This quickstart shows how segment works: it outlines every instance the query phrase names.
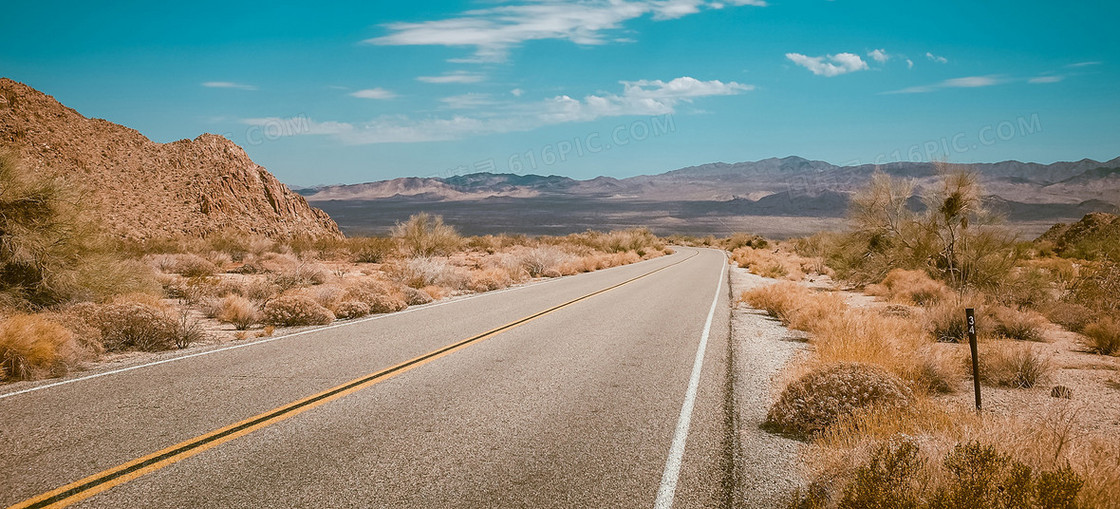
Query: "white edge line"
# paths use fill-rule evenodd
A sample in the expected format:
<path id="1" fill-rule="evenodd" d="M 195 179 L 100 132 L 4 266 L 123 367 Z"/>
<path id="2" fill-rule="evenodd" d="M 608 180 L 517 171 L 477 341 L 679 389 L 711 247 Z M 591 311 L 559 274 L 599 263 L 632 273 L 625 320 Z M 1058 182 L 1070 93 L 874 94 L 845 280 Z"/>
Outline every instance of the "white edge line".
<path id="1" fill-rule="evenodd" d="M 268 338 L 160 360 L 79 377 L 36 386 L 12 392 L 0 394 L 0 400 L 19 395 L 88 380 L 197 357 L 259 345 L 303 335 L 359 324 L 371 321 L 399 316 L 413 312 L 421 311 L 451 304 L 488 296 L 525 289 L 562 280 L 564 278 L 552 278 L 511 288 L 481 293 L 461 298 L 409 308 L 398 312 L 381 314 L 374 316 L 321 327 L 312 328 L 285 335 Z M 664 259 L 660 257 L 652 259 L 591 272 L 586 274 L 601 273 L 616 268 L 631 267 L 647 261 Z"/>
<path id="2" fill-rule="evenodd" d="M 693 409 L 701 377 L 701 373 L 704 357 L 712 323 L 719 299 L 721 295 L 725 272 L 728 264 L 723 262 L 714 298 L 706 320 L 694 362 L 692 372 L 684 400 L 674 433 L 654 507 L 658 509 L 668 509 L 672 507 L 679 476 Z"/>

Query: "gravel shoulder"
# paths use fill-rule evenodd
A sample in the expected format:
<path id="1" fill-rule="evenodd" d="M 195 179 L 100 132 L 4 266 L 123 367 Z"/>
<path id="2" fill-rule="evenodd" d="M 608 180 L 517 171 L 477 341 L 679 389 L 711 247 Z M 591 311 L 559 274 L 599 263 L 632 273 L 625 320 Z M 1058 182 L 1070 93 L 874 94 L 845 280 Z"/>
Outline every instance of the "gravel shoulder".
<path id="1" fill-rule="evenodd" d="M 762 311 L 737 301 L 743 291 L 775 283 L 774 279 L 762 278 L 732 264 L 730 271 L 732 298 L 731 340 L 733 352 L 733 385 L 738 434 L 738 474 L 742 507 L 759 508 L 782 507 L 788 502 L 792 492 L 805 484 L 799 472 L 797 458 L 800 442 L 773 434 L 761 429 L 767 410 L 778 394 L 783 368 L 801 351 L 808 347 L 801 332 L 788 329 Z"/>

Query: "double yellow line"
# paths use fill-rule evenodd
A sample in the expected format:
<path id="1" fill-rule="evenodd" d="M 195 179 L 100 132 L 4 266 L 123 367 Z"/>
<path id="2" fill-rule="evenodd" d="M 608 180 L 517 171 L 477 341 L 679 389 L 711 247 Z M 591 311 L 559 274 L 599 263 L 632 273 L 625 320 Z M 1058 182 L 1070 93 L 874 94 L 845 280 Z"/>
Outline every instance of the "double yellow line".
<path id="1" fill-rule="evenodd" d="M 228 426 L 224 427 L 106 470 L 10 506 L 9 509 L 61 508 L 67 506 L 200 453 L 221 444 L 295 416 L 303 412 L 369 387 L 464 348 L 520 326 L 569 306 L 636 281 L 684 262 L 699 254 L 695 253 L 681 260 L 614 285 L 588 294 L 422 355 L 380 371 L 358 378 L 314 395 L 282 406 Z"/>

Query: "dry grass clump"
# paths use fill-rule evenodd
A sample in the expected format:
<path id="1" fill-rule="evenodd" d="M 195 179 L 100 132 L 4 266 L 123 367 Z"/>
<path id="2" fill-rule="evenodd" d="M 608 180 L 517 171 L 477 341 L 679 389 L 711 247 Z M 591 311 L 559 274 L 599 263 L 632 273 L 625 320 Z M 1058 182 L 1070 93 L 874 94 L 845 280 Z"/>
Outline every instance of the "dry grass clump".
<path id="1" fill-rule="evenodd" d="M 743 293 L 741 299 L 756 308 L 764 310 L 791 328 L 812 332 L 830 316 L 842 314 L 847 307 L 842 298 L 835 294 L 817 292 L 792 282 L 782 282 L 776 284 L 760 287 Z"/>
<path id="2" fill-rule="evenodd" d="M 484 292 L 502 289 L 511 286 L 514 282 L 507 271 L 499 268 L 493 267 L 476 271 L 472 271 L 469 282 L 467 284 L 467 289 L 476 292 Z"/>
<path id="3" fill-rule="evenodd" d="M 878 285 L 869 285 L 866 289 L 866 293 L 884 297 L 894 302 L 924 306 L 930 306 L 946 300 L 952 296 L 952 292 L 945 284 L 930 278 L 926 272 L 919 270 L 894 269 L 890 271 Z"/>
<path id="4" fill-rule="evenodd" d="M 947 302 L 925 309 L 923 316 L 924 328 L 932 337 L 936 341 L 946 343 L 958 343 L 967 340 L 968 334 L 965 309 L 970 306 L 956 302 Z M 977 331 L 979 335 L 987 323 L 983 316 L 983 309 L 977 308 Z"/>
<path id="5" fill-rule="evenodd" d="M 261 318 L 261 314 L 256 304 L 250 299 L 237 295 L 227 295 L 220 300 L 217 308 L 215 318 L 224 323 L 228 323 L 234 325 L 237 330 L 245 330 L 260 322 Z"/>
<path id="6" fill-rule="evenodd" d="M 303 288 L 323 284 L 327 281 L 328 275 L 327 271 L 320 264 L 301 262 L 271 277 L 268 281 L 273 285 L 279 287 L 282 291 L 294 288 Z"/>
<path id="7" fill-rule="evenodd" d="M 1058 404 L 1043 418 L 1026 421 L 991 415 L 979 415 L 962 407 L 954 408 L 920 398 L 912 406 L 881 407 L 858 411 L 841 419 L 816 436 L 804 454 L 812 484 L 809 496 L 798 494 L 799 507 L 832 507 L 842 500 L 860 500 L 865 505 L 840 503 L 840 507 L 901 507 L 874 495 L 894 491 L 895 500 L 910 500 L 918 504 L 908 507 L 951 508 L 1000 507 L 1112 507 L 1120 490 L 1120 445 L 1104 437 L 1080 436 L 1070 405 Z M 915 447 L 899 455 L 901 444 L 907 442 Z M 866 498 L 852 497 L 860 493 L 873 496 Z M 900 487 L 915 491 L 899 492 Z"/>
<path id="8" fill-rule="evenodd" d="M 1089 308 L 1083 305 L 1075 303 L 1063 301 L 1059 301 L 1051 304 L 1044 309 L 1044 313 L 1050 321 L 1074 332 L 1080 332 L 1092 321 L 1093 311 Z"/>
<path id="9" fill-rule="evenodd" d="M 802 257 L 794 253 L 785 251 L 781 249 L 758 249 L 750 247 L 740 247 L 731 252 L 731 259 L 741 268 L 745 268 L 755 274 L 765 277 L 777 279 L 787 279 L 793 281 L 800 281 L 805 277 L 806 273 L 814 270 L 818 264 L 814 260 Z"/>
<path id="10" fill-rule="evenodd" d="M 191 253 L 176 253 L 172 254 L 157 254 L 144 256 L 144 261 L 154 268 L 166 274 L 176 274 L 186 277 L 203 277 L 212 276 L 219 271 L 218 265 L 200 255 Z"/>
<path id="11" fill-rule="evenodd" d="M 1077 508 L 1076 498 L 1085 481 L 1068 467 L 1036 473 L 1025 464 L 997 451 L 995 447 L 974 441 L 956 444 L 939 465 L 932 465 L 921 453 L 917 442 L 905 436 L 882 444 L 873 451 L 869 461 L 854 471 L 854 478 L 843 489 L 838 508 L 845 509 L 880 507 L 892 508 L 937 509 L 1006 508 L 1038 509 Z M 816 497 L 804 497 L 799 505 L 824 506 L 823 500 Z M 944 476 L 939 485 L 931 485 L 931 474 L 934 469 Z"/>
<path id="12" fill-rule="evenodd" d="M 421 258 L 411 258 L 393 267 L 390 272 L 391 276 L 402 284 L 415 288 L 422 288 L 430 286 L 438 286 L 456 290 L 465 289 L 470 280 L 470 275 L 467 270 L 456 266 L 445 260 L 419 257 Z"/>
<path id="13" fill-rule="evenodd" d="M 555 246 L 540 246 L 522 252 L 517 255 L 518 265 L 526 271 L 530 277 L 534 278 L 543 276 L 549 272 L 559 272 L 559 268 L 571 258 L 572 256 Z"/>
<path id="14" fill-rule="evenodd" d="M 1086 325 L 1081 333 L 1088 339 L 1088 346 L 1094 352 L 1105 355 L 1114 355 L 1120 352 L 1120 321 L 1108 316 L 1104 316 Z"/>
<path id="15" fill-rule="evenodd" d="M 362 317 L 370 314 L 371 308 L 368 304 L 360 301 L 344 301 L 337 304 L 332 310 L 337 318 L 342 319 L 353 319 Z"/>
<path id="16" fill-rule="evenodd" d="M 1019 388 L 1031 388 L 1048 380 L 1053 368 L 1049 359 L 1042 356 L 1032 345 L 1015 343 L 1007 341 L 984 342 L 980 349 L 980 378 L 983 383 L 1000 387 Z"/>
<path id="17" fill-rule="evenodd" d="M 81 354 L 73 333 L 62 325 L 39 315 L 17 314 L 0 320 L 0 381 L 10 381 L 63 375 L 76 362 Z"/>
<path id="18" fill-rule="evenodd" d="M 264 309 L 263 321 L 268 324 L 278 326 L 325 325 L 332 322 L 335 318 L 332 312 L 309 297 L 301 295 L 290 295 L 279 297 L 268 302 Z"/>
<path id="19" fill-rule="evenodd" d="M 996 307 L 992 314 L 995 321 L 994 332 L 999 335 L 1009 339 L 1024 341 L 1034 341 L 1039 342 L 1045 340 L 1043 332 L 1047 324 L 1046 318 L 1034 311 L 1021 311 L 1004 307 Z"/>
<path id="20" fill-rule="evenodd" d="M 822 369 L 811 372 L 788 386 L 768 412 L 766 424 L 781 432 L 801 437 L 808 437 L 825 429 L 840 417 L 873 405 L 890 406 L 909 405 L 914 395 L 901 379 L 882 368 L 866 364 L 852 363 L 839 363 Z"/>

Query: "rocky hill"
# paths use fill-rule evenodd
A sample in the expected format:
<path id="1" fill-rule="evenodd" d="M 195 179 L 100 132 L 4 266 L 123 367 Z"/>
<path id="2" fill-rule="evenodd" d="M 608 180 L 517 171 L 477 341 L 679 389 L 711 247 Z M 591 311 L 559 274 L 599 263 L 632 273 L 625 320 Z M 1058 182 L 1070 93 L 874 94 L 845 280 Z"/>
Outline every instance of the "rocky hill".
<path id="1" fill-rule="evenodd" d="M 304 198 L 294 193 L 262 167 L 254 163 L 241 147 L 220 136 L 205 133 L 195 139 L 162 144 L 153 142 L 135 130 L 100 119 L 89 119 L 33 88 L 6 78 L 0 78 L 0 148 L 15 151 L 32 170 L 58 175 L 82 187 L 89 213 L 102 218 L 108 231 L 126 238 L 146 238 L 181 235 L 202 235 L 222 231 L 278 236 L 307 235 L 318 237 L 341 235 L 335 222 L 324 212 L 309 205 Z"/>

